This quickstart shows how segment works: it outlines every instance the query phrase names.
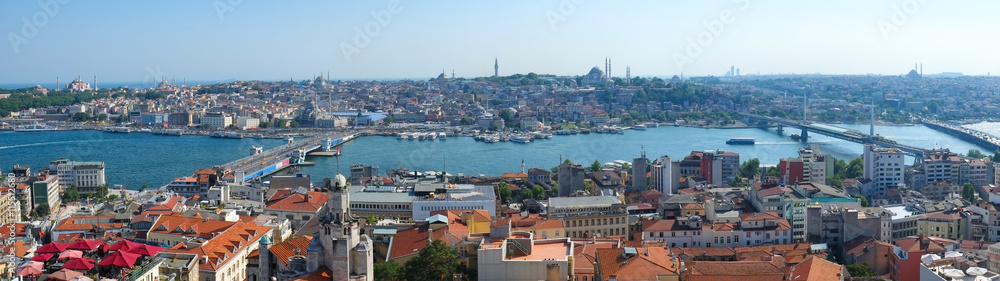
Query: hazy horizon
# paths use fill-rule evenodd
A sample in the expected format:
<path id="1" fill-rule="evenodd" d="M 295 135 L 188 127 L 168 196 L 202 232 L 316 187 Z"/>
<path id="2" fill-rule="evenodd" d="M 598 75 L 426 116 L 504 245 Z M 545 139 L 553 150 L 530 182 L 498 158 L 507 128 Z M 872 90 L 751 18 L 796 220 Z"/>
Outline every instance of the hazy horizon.
<path id="1" fill-rule="evenodd" d="M 0 12 L 0 27 L 7 40 L 0 45 L 0 84 L 54 84 L 57 75 L 63 85 L 79 75 L 86 81 L 132 81 L 150 84 L 162 78 L 193 81 L 261 80 L 266 81 L 303 80 L 328 72 L 333 80 L 383 80 L 431 78 L 443 72 L 466 78 L 492 76 L 495 57 L 499 62 L 499 75 L 523 74 L 584 75 L 594 66 L 603 70 L 605 57 L 612 58 L 612 76 L 623 77 L 629 65 L 632 76 L 723 76 L 733 65 L 743 74 L 901 75 L 913 68 L 914 63 L 923 63 L 923 73 L 961 72 L 966 75 L 984 76 L 998 69 L 999 54 L 991 49 L 1000 41 L 992 27 L 992 12 L 1000 3 L 983 1 L 953 3 L 918 0 L 879 2 L 851 1 L 801 3 L 794 1 L 759 2 L 744 0 L 703 3 L 672 1 L 607 2 L 566 0 L 550 2 L 510 1 L 500 3 L 380 1 L 336 3 L 316 1 L 273 3 L 219 0 L 160 3 L 106 2 L 80 2 L 65 0 L 44 0 L 40 2 L 8 2 Z"/>

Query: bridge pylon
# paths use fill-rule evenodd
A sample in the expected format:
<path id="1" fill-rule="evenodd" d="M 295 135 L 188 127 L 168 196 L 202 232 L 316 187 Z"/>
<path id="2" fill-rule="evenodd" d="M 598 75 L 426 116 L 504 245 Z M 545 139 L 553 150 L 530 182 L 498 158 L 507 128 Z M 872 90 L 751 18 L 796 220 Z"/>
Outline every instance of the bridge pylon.
<path id="1" fill-rule="evenodd" d="M 808 138 L 808 131 L 806 128 L 802 128 L 801 131 L 800 137 L 800 141 L 804 143 L 807 142 Z"/>

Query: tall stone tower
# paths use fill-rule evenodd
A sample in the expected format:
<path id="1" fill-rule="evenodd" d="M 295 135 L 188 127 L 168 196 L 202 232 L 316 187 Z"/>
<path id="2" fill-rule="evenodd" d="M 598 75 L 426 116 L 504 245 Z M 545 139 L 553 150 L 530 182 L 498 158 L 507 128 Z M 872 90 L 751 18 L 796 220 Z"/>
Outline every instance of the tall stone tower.
<path id="1" fill-rule="evenodd" d="M 260 239 L 259 246 L 259 269 L 258 280 L 270 280 L 270 277 L 274 276 L 271 271 L 271 255 L 269 249 L 273 242 L 270 237 L 265 235 Z"/>
<path id="2" fill-rule="evenodd" d="M 318 270 L 320 265 L 326 266 L 332 273 L 332 280 L 374 280 L 373 249 L 372 241 L 365 235 L 360 235 L 360 221 L 350 215 L 349 187 L 346 178 L 339 174 L 333 179 L 324 179 L 324 186 L 329 198 L 326 206 L 328 211 L 321 219 L 322 228 L 307 249 L 307 269 L 311 271 Z"/>

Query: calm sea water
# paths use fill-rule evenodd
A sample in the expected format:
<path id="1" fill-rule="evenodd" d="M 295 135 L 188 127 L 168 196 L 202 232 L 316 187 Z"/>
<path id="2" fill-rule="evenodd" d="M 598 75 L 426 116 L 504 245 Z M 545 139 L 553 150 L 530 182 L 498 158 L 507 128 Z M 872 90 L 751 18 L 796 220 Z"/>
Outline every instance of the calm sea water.
<path id="1" fill-rule="evenodd" d="M 547 169 L 555 166 L 564 158 L 586 165 L 596 160 L 603 163 L 618 160 L 630 161 L 645 151 L 648 159 L 666 155 L 677 160 L 695 150 L 710 150 L 719 149 L 741 153 L 741 159 L 760 158 L 764 164 L 776 164 L 780 158 L 797 156 L 797 149 L 807 144 L 793 141 L 787 136 L 799 131 L 787 130 L 783 136 L 774 131 L 755 128 L 737 129 L 708 129 L 662 126 L 644 131 L 629 130 L 620 135 L 601 134 L 558 136 L 525 144 L 507 142 L 489 144 L 462 137 L 451 137 L 446 140 L 422 141 L 398 140 L 394 137 L 362 137 L 342 145 L 343 155 L 340 159 L 340 171 L 346 175 L 352 164 L 377 165 L 383 170 L 404 167 L 421 171 L 446 169 L 453 174 L 498 176 L 503 173 L 520 171 L 522 160 L 526 168 L 538 167 Z M 130 188 L 137 188 L 143 185 L 160 186 L 177 177 L 190 175 L 196 170 L 231 161 L 247 155 L 254 144 L 268 149 L 281 145 L 284 141 L 265 139 L 217 139 L 201 136 L 161 136 L 137 133 L 115 134 L 92 131 L 72 131 L 68 132 L 0 132 L 0 170 L 7 172 L 15 164 L 29 165 L 36 171 L 46 166 L 51 161 L 63 157 L 74 160 L 106 162 L 108 184 L 123 184 Z M 977 146 L 922 126 L 876 126 L 876 133 L 900 142 L 926 148 L 947 148 L 963 153 Z M 813 134 L 809 142 L 835 157 L 847 159 L 860 156 L 862 145 Z M 302 167 L 302 171 L 318 179 L 336 175 L 337 158 L 314 157 L 315 166 Z M 726 145 L 725 140 L 738 137 L 756 138 L 757 145 Z M 868 132 L 867 125 L 837 125 Z"/>

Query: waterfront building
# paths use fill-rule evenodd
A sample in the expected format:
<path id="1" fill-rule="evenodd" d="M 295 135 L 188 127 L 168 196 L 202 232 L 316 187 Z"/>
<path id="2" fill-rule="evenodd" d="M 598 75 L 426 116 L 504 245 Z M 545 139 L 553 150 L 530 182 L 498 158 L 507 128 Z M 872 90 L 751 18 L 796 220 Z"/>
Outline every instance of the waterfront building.
<path id="1" fill-rule="evenodd" d="M 549 219 L 562 219 L 568 237 L 577 238 L 620 236 L 628 237 L 628 212 L 626 206 L 615 196 L 581 196 L 579 197 L 554 197 L 549 199 L 548 214 Z"/>
<path id="2" fill-rule="evenodd" d="M 665 155 L 655 160 L 654 160 L 650 167 L 650 179 L 652 189 L 658 190 L 661 194 L 666 195 L 673 194 L 678 189 L 681 172 L 680 171 L 680 162 L 672 161 L 669 156 Z"/>
<path id="3" fill-rule="evenodd" d="M 268 199 L 264 210 L 264 214 L 271 215 L 276 217 L 288 219 L 291 223 L 293 229 L 297 229 L 303 226 L 307 222 L 318 215 L 326 211 L 324 208 L 328 200 L 326 192 L 311 191 L 305 187 L 299 187 L 292 189 L 278 190 Z"/>
<path id="4" fill-rule="evenodd" d="M 228 128 L 233 123 L 232 115 L 225 113 L 211 112 L 206 114 L 200 118 L 200 123 L 203 125 L 208 125 L 210 129 L 217 129 L 222 130 Z"/>
<path id="5" fill-rule="evenodd" d="M 32 183 L 33 203 L 34 201 L 33 208 L 46 204 L 50 211 L 51 212 L 58 210 L 61 204 L 60 189 L 59 180 L 57 175 L 50 175 L 42 171 L 37 177 L 36 181 Z"/>
<path id="6" fill-rule="evenodd" d="M 185 111 L 180 112 L 176 112 L 170 113 L 167 118 L 167 121 L 170 126 L 179 126 L 183 127 L 190 126 L 194 122 L 192 113 Z"/>
<path id="7" fill-rule="evenodd" d="M 236 117 L 235 126 L 238 128 L 242 130 L 254 129 L 259 128 L 260 120 L 257 118 L 241 116 L 237 118 Z"/>
<path id="8" fill-rule="evenodd" d="M 584 190 L 584 182 L 585 174 L 584 169 L 580 164 L 563 163 L 558 166 L 557 178 L 559 186 L 559 196 L 562 197 L 574 195 L 576 192 Z"/>
<path id="9" fill-rule="evenodd" d="M 902 185 L 904 182 L 904 175 L 905 163 L 904 154 L 901 150 L 892 148 L 881 148 L 873 144 L 865 144 L 863 154 L 863 177 L 872 181 L 868 186 L 868 189 L 862 191 L 862 195 L 869 197 L 881 197 L 886 196 L 888 188 Z"/>
<path id="10" fill-rule="evenodd" d="M 140 124 L 146 126 L 160 125 L 165 122 L 164 115 L 159 113 L 142 113 L 140 116 Z"/>
<path id="11" fill-rule="evenodd" d="M 97 161 L 70 161 L 65 159 L 61 159 L 53 162 L 55 164 L 60 186 L 64 190 L 72 186 L 76 186 L 81 194 L 91 194 L 97 191 L 97 188 L 106 184 L 105 171 L 105 163 Z"/>
<path id="12" fill-rule="evenodd" d="M 360 185 L 364 181 L 371 182 L 371 179 L 379 175 L 379 166 L 352 165 L 350 169 L 350 179 L 351 185 Z"/>

